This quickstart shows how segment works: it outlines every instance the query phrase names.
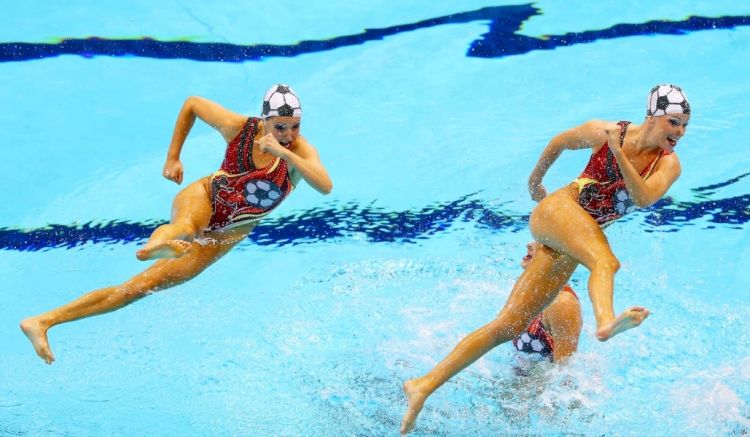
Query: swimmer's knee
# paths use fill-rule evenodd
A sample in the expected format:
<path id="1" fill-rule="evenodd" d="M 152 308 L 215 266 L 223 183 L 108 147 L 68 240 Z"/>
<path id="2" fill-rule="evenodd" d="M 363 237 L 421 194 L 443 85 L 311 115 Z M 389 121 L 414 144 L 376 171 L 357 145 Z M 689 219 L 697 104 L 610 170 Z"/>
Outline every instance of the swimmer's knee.
<path id="1" fill-rule="evenodd" d="M 119 298 L 127 302 L 130 302 L 138 300 L 146 296 L 155 290 L 140 286 L 134 286 L 126 283 L 115 288 L 115 292 Z"/>
<path id="2" fill-rule="evenodd" d="M 188 220 L 179 220 L 181 221 L 176 221 L 172 224 L 178 231 L 180 235 L 191 239 L 197 237 L 202 230 L 192 221 Z"/>
<path id="3" fill-rule="evenodd" d="M 189 220 L 179 220 L 161 225 L 152 233 L 152 238 L 156 237 L 160 239 L 184 239 L 191 240 L 199 235 L 202 231 L 195 223 Z"/>
<path id="4" fill-rule="evenodd" d="M 117 293 L 128 302 L 138 300 L 146 296 L 162 289 L 169 288 L 170 284 L 159 278 L 147 276 L 140 276 L 142 277 L 132 279 L 115 288 Z"/>
<path id="5" fill-rule="evenodd" d="M 594 270 L 610 272 L 614 274 L 620 269 L 621 265 L 618 259 L 613 255 L 611 255 L 597 261 L 592 271 Z"/>

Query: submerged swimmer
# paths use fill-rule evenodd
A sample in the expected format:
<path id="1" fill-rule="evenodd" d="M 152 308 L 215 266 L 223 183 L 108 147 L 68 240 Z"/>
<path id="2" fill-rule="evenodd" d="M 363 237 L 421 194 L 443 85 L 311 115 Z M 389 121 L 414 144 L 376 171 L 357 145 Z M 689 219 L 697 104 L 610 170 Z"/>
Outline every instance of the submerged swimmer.
<path id="1" fill-rule="evenodd" d="M 521 334 L 535 316 L 553 300 L 580 263 L 590 271 L 588 289 L 597 325 L 596 336 L 602 342 L 639 325 L 650 315 L 646 307 L 634 306 L 615 316 L 613 305 L 614 276 L 620 265 L 603 232 L 603 227 L 637 207 L 647 207 L 661 198 L 680 175 L 681 167 L 674 150 L 679 140 L 685 133 L 690 117 L 690 106 L 681 88 L 673 85 L 658 85 L 648 95 L 646 118 L 641 125 L 593 120 L 555 136 L 544 150 L 529 178 L 529 190 L 532 198 L 540 202 L 530 215 L 529 226 L 534 239 L 546 247 L 537 252 L 514 286 L 506 304 L 494 320 L 465 337 L 452 352 L 424 376 L 407 381 L 404 385 L 408 406 L 402 420 L 401 433 L 407 433 L 412 429 L 427 397 L 449 379 L 493 348 Z M 591 157 L 582 174 L 570 184 L 548 195 L 542 184 L 543 176 L 564 150 L 587 149 L 592 149 Z"/>
<path id="2" fill-rule="evenodd" d="M 548 357 L 555 363 L 563 361 L 576 351 L 582 327 L 582 320 L 580 304 L 576 292 L 566 283 L 552 302 L 539 314 L 532 321 L 522 334 L 513 339 L 512 344 L 518 351 Z M 524 269 L 528 266 L 537 251 L 548 250 L 538 243 L 528 243 L 527 248 L 527 254 L 523 258 L 521 264 Z"/>
<path id="3" fill-rule="evenodd" d="M 116 310 L 154 292 L 175 286 L 193 278 L 247 237 L 256 225 L 288 196 L 301 179 L 318 191 L 327 195 L 332 189 L 332 183 L 314 147 L 300 134 L 301 106 L 294 90 L 285 85 L 277 84 L 270 88 L 264 97 L 261 118 L 245 116 L 231 111 L 210 100 L 189 96 L 179 113 L 163 170 L 164 177 L 179 184 L 183 181 L 183 167 L 179 157 L 184 143 L 197 117 L 217 130 L 227 142 L 224 160 L 219 171 L 192 183 L 178 193 L 173 201 L 171 222 L 157 228 L 142 249 L 136 252 L 137 258 L 144 261 L 158 259 L 154 264 L 122 284 L 93 291 L 65 305 L 22 321 L 20 326 L 33 345 L 37 354 L 49 365 L 55 360 L 48 343 L 47 332 L 52 326 Z"/>

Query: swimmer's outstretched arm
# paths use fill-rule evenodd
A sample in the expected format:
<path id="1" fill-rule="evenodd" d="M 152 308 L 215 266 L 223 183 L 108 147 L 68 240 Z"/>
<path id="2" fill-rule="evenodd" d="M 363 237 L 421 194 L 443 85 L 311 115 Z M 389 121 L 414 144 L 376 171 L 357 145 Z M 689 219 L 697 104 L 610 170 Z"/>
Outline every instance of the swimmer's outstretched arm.
<path id="1" fill-rule="evenodd" d="M 307 140 L 300 136 L 295 141 L 293 151 L 282 147 L 272 135 L 268 134 L 261 139 L 260 144 L 261 150 L 270 153 L 287 161 L 294 171 L 312 187 L 322 194 L 329 194 L 332 190 L 333 184 L 314 147 L 307 142 Z"/>
<path id="2" fill-rule="evenodd" d="M 228 143 L 239 133 L 247 118 L 247 117 L 229 110 L 210 100 L 200 97 L 192 96 L 187 98 L 178 114 L 163 171 L 163 176 L 179 184 L 183 181 L 183 167 L 180 161 L 180 154 L 185 141 L 194 124 L 196 117 L 218 130 Z"/>
<path id="3" fill-rule="evenodd" d="M 546 190 L 542 184 L 543 177 L 552 165 L 559 157 L 564 150 L 576 150 L 586 148 L 592 148 L 597 144 L 602 144 L 606 138 L 606 132 L 604 128 L 605 122 L 597 120 L 592 120 L 579 126 L 573 128 L 555 136 L 543 151 L 529 178 L 528 183 L 529 191 L 533 200 L 538 201 L 547 196 Z"/>

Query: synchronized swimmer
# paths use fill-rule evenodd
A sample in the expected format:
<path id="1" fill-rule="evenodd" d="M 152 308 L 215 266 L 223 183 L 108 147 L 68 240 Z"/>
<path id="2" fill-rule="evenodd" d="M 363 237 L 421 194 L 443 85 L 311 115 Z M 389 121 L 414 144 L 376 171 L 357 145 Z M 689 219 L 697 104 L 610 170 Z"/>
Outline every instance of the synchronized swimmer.
<path id="1" fill-rule="evenodd" d="M 173 201 L 171 222 L 157 228 L 136 256 L 142 261 L 160 259 L 143 271 L 122 284 L 93 291 L 65 305 L 22 321 L 21 328 L 33 345 L 37 354 L 50 365 L 55 359 L 48 343 L 47 331 L 56 325 L 117 310 L 151 293 L 178 285 L 195 277 L 246 237 L 260 221 L 280 204 L 302 179 L 323 195 L 332 191 L 332 183 L 315 149 L 300 133 L 302 111 L 300 102 L 292 88 L 279 83 L 270 88 L 264 96 L 261 118 L 249 117 L 231 111 L 210 100 L 189 96 L 179 113 L 163 170 L 164 177 L 180 185 L 183 179 L 183 167 L 180 156 L 183 145 L 197 117 L 217 130 L 227 142 L 225 157 L 219 171 L 192 183 L 178 193 Z"/>
<path id="2" fill-rule="evenodd" d="M 690 106 L 681 88 L 668 84 L 654 87 L 648 95 L 646 117 L 642 125 L 633 125 L 629 122 L 590 121 L 562 133 L 553 138 L 542 153 L 529 178 L 529 190 L 532 198 L 539 202 L 528 220 L 533 238 L 542 245 L 514 286 L 506 304 L 494 320 L 465 337 L 452 352 L 424 376 L 407 381 L 403 386 L 408 405 L 401 424 L 401 434 L 412 430 L 426 399 L 445 382 L 498 345 L 511 340 L 523 332 L 535 316 L 553 301 L 580 263 L 590 271 L 588 289 L 597 325 L 596 337 L 602 342 L 639 325 L 650 315 L 646 307 L 634 306 L 616 316 L 613 307 L 614 276 L 620 266 L 602 230 L 608 224 L 637 207 L 649 206 L 661 198 L 680 175 L 681 167 L 674 148 L 685 133 L 690 117 Z M 592 155 L 582 174 L 570 184 L 548 195 L 542 183 L 543 176 L 564 150 L 592 149 Z"/>

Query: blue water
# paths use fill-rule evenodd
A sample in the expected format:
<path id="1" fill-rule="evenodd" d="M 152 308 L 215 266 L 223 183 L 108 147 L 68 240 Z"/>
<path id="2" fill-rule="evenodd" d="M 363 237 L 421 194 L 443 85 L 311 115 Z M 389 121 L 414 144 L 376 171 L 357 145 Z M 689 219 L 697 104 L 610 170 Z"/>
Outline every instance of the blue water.
<path id="1" fill-rule="evenodd" d="M 608 237 L 623 266 L 616 280 L 615 309 L 644 304 L 653 312 L 641 328 L 606 343 L 595 342 L 591 307 L 583 297 L 584 329 L 579 350 L 567 367 L 525 363 L 507 345 L 497 348 L 434 393 L 419 419 L 416 435 L 582 434 L 587 435 L 745 435 L 750 431 L 749 276 L 750 242 L 749 82 L 750 8 L 745 2 L 593 3 L 583 1 L 522 3 L 482 1 L 338 4 L 287 1 L 277 5 L 213 4 L 183 1 L 167 4 L 92 5 L 88 2 L 5 7 L 0 34 L 0 127 L 3 131 L 0 216 L 0 335 L 4 352 L 0 365 L 0 435 L 395 435 L 405 406 L 400 387 L 403 381 L 426 372 L 468 333 L 493 318 L 511 291 L 529 235 L 525 222 L 533 205 L 525 182 L 544 145 L 558 132 L 592 118 L 642 120 L 647 92 L 655 83 L 674 82 L 686 89 L 694 111 L 688 133 L 678 146 L 683 174 L 663 201 L 608 228 Z M 334 181 L 334 193 L 324 198 L 307 187 L 300 188 L 244 243 L 190 283 L 152 296 L 118 312 L 52 328 L 49 338 L 58 361 L 44 366 L 17 327 L 18 320 L 62 304 L 90 290 L 122 282 L 145 267 L 132 255 L 156 224 L 168 218 L 171 200 L 180 188 L 159 176 L 178 109 L 188 95 L 202 95 L 238 112 L 257 114 L 264 89 L 276 82 L 292 83 L 306 108 L 302 133 L 316 146 Z M 197 123 L 182 152 L 188 181 L 215 171 L 224 156 L 221 136 Z M 586 152 L 565 152 L 544 180 L 547 188 L 560 187 L 580 172 L 588 157 Z M 586 270 L 578 269 L 571 283 L 585 297 Z M 255 55 L 221 63 L 219 50 Z"/>

